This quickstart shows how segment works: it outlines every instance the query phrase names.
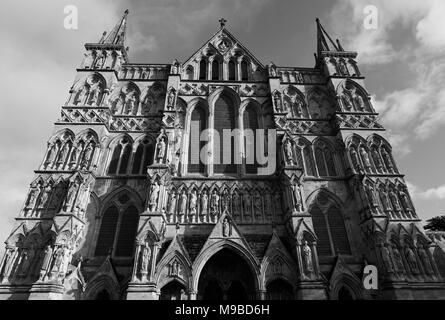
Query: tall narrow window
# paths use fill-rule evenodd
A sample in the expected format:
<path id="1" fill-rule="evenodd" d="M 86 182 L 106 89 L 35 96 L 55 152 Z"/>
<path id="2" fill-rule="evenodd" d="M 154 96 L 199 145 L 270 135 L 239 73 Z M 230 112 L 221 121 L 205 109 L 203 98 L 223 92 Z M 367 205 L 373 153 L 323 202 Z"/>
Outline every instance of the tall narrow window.
<path id="1" fill-rule="evenodd" d="M 197 105 L 193 111 L 191 115 L 191 122 L 190 129 L 192 129 L 192 126 L 196 126 L 197 132 L 199 134 L 193 134 L 192 130 L 190 130 L 189 143 L 188 161 L 187 165 L 188 167 L 188 173 L 196 173 L 205 174 L 205 165 L 200 156 L 200 152 L 204 147 L 206 143 L 205 141 L 201 141 L 200 138 L 201 132 L 207 128 L 206 114 L 201 106 Z M 197 150 L 196 146 L 199 146 L 199 152 L 192 152 L 192 150 Z"/>
<path id="2" fill-rule="evenodd" d="M 234 163 L 235 142 L 232 136 L 230 145 L 231 155 L 230 163 L 224 163 L 223 140 L 223 130 L 231 130 L 235 129 L 235 109 L 231 100 L 223 94 L 215 103 L 214 118 L 214 128 L 217 133 L 214 138 L 219 140 L 214 142 L 214 148 L 213 152 L 214 156 L 214 173 L 219 174 L 225 174 L 236 173 L 236 166 Z"/>
<path id="3" fill-rule="evenodd" d="M 232 60 L 230 60 L 228 64 L 229 74 L 229 80 L 231 81 L 235 81 L 236 79 L 236 66 L 234 61 Z"/>
<path id="4" fill-rule="evenodd" d="M 331 255 L 331 247 L 328 229 L 325 216 L 322 212 L 318 207 L 314 207 L 311 211 L 312 221 L 313 221 L 314 229 L 318 239 L 317 244 L 317 250 L 319 255 Z"/>
<path id="5" fill-rule="evenodd" d="M 258 164 L 256 154 L 256 130 L 259 129 L 257 113 L 253 105 L 249 105 L 245 110 L 243 116 L 243 123 L 245 132 L 244 139 L 244 144 L 246 159 L 246 174 L 256 174 L 258 171 Z"/>
<path id="6" fill-rule="evenodd" d="M 241 73 L 242 81 L 248 81 L 248 64 L 244 59 L 241 63 Z"/>
<path id="7" fill-rule="evenodd" d="M 327 173 L 324 158 L 323 152 L 321 148 L 317 147 L 315 150 L 315 157 L 317 165 L 318 171 L 319 176 L 323 177 L 327 176 Z"/>
<path id="8" fill-rule="evenodd" d="M 114 206 L 112 206 L 107 209 L 103 215 L 95 252 L 95 256 L 106 256 L 112 248 L 114 243 L 115 235 L 117 227 L 118 217 L 119 216 L 118 209 Z"/>
<path id="9" fill-rule="evenodd" d="M 219 80 L 219 65 L 220 65 L 218 61 L 215 59 L 214 61 L 213 59 L 212 66 L 212 80 Z"/>
<path id="10" fill-rule="evenodd" d="M 108 174 L 116 174 L 119 161 L 122 149 L 122 145 L 120 144 L 118 144 L 114 149 L 110 163 L 108 171 Z"/>
<path id="11" fill-rule="evenodd" d="M 194 78 L 194 70 L 193 66 L 189 65 L 186 70 L 187 79 L 189 80 L 193 80 Z"/>
<path id="12" fill-rule="evenodd" d="M 339 209 L 335 207 L 331 207 L 329 210 L 327 215 L 332 238 L 333 246 L 338 254 L 350 254 L 351 252 L 348 238 L 344 220 L 343 216 Z"/>
<path id="13" fill-rule="evenodd" d="M 139 145 L 134 155 L 133 162 L 132 174 L 143 174 L 145 173 L 148 166 L 152 164 L 153 160 L 153 145 L 148 139 L 144 139 Z"/>
<path id="14" fill-rule="evenodd" d="M 203 58 L 200 62 L 199 79 L 200 80 L 206 80 L 207 78 L 207 61 L 204 59 Z"/>
<path id="15" fill-rule="evenodd" d="M 124 212 L 122 216 L 116 245 L 115 256 L 128 257 L 133 256 L 133 251 L 135 240 L 137 228 L 139 220 L 139 214 L 137 210 L 134 206 L 129 206 Z"/>
<path id="16" fill-rule="evenodd" d="M 312 151 L 310 146 L 308 145 L 304 147 L 303 152 L 304 161 L 306 170 L 306 174 L 309 176 L 315 176 L 315 169 Z"/>

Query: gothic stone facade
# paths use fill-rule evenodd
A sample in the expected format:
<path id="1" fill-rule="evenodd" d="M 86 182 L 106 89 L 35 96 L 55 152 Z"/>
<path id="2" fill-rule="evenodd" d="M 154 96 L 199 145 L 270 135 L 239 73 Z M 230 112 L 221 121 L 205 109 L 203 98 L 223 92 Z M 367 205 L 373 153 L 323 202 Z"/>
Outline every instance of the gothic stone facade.
<path id="1" fill-rule="evenodd" d="M 383 128 L 374 109 L 356 61 L 357 53 L 344 50 L 340 43 L 332 41 L 317 19 L 318 45 L 315 68 L 281 67 L 272 64 L 264 65 L 227 30 L 222 19 L 220 28 L 189 60 L 167 64 L 136 64 L 128 62 L 128 50 L 125 46 L 127 11 L 114 29 L 95 43 L 85 45 L 85 55 L 48 145 L 40 167 L 36 171 L 23 207 L 6 242 L 6 252 L 0 263 L 0 299 L 383 299 L 445 298 L 444 257 L 440 243 L 425 234 L 408 192 L 403 174 L 398 170 Z M 237 140 L 231 150 L 242 159 L 242 163 L 222 164 L 217 161 L 222 154 L 214 136 L 210 134 L 207 161 L 202 162 L 192 147 L 193 143 L 200 144 L 191 133 L 192 121 L 201 131 L 210 128 L 221 134 L 223 129 L 276 129 L 276 169 L 270 174 L 264 174 L 257 162 L 248 161 L 244 139 Z M 379 290 L 363 290 L 362 280 L 365 264 L 377 265 L 379 272 Z"/>

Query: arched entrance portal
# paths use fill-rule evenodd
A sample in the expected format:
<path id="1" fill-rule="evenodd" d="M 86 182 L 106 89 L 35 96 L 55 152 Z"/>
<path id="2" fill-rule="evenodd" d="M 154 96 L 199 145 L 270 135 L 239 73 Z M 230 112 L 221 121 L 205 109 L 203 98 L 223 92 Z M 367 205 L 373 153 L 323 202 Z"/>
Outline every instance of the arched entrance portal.
<path id="1" fill-rule="evenodd" d="M 255 299 L 255 293 L 254 276 L 246 261 L 234 252 L 228 249 L 223 249 L 210 258 L 202 270 L 199 280 L 198 287 L 198 299 L 203 300 L 217 301 L 226 300 L 248 300 Z"/>

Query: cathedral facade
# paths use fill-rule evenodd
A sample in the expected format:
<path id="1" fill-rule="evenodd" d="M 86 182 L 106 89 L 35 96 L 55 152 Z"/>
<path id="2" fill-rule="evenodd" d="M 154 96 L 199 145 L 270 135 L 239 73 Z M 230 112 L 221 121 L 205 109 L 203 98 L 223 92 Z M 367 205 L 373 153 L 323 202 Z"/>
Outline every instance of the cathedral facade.
<path id="1" fill-rule="evenodd" d="M 0 263 L 0 299 L 146 299 L 220 300 L 365 299 L 445 299 L 445 255 L 439 242 L 427 236 L 411 200 L 405 181 L 394 160 L 391 147 L 364 85 L 364 78 L 356 61 L 357 53 L 344 50 L 340 42 L 332 40 L 317 19 L 317 50 L 314 68 L 288 67 L 263 64 L 227 30 L 224 18 L 217 32 L 186 61 L 166 64 L 130 63 L 126 46 L 127 10 L 114 29 L 97 42 L 85 44 L 85 55 L 49 141 L 40 166 L 36 171 L 23 206 L 6 244 L 6 252 Z M 363 285 L 365 265 L 375 265 L 378 271 L 378 287 L 368 291 Z M 227 150 L 223 141 L 227 131 L 229 143 Z M 266 162 L 252 155 L 262 154 Z"/>

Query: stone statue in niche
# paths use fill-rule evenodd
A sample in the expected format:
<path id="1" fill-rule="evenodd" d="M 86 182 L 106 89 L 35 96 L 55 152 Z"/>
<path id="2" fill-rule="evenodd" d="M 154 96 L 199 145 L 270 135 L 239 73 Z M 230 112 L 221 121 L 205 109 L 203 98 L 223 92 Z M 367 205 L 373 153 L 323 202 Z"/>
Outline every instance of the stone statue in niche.
<path id="1" fill-rule="evenodd" d="M 150 211 L 152 211 L 152 212 L 157 210 L 160 187 L 157 181 L 156 181 L 152 184 L 150 192 L 150 201 L 149 203 L 150 207 Z"/>
<path id="2" fill-rule="evenodd" d="M 171 264 L 170 267 L 170 276 L 172 277 L 176 277 L 178 276 L 180 271 L 180 267 L 179 263 L 176 258 Z"/>
<path id="3" fill-rule="evenodd" d="M 350 111 L 353 107 L 352 96 L 351 92 L 347 89 L 345 88 L 343 95 L 341 97 L 343 104 L 346 110 Z"/>
<path id="4" fill-rule="evenodd" d="M 391 248 L 391 252 L 392 251 L 395 263 L 395 266 L 398 272 L 404 273 L 405 272 L 405 268 L 403 262 L 402 257 L 399 250 L 395 244 L 392 244 Z"/>
<path id="5" fill-rule="evenodd" d="M 293 187 L 293 195 L 295 207 L 296 210 L 300 212 L 302 211 L 302 201 L 301 186 L 298 184 L 294 184 Z"/>
<path id="6" fill-rule="evenodd" d="M 357 152 L 354 148 L 351 148 L 350 151 L 351 158 L 353 166 L 356 171 L 361 172 L 361 168 L 360 163 Z"/>
<path id="7" fill-rule="evenodd" d="M 231 226 L 228 218 L 226 217 L 225 217 L 222 224 L 222 233 L 223 237 L 227 237 L 231 236 Z"/>
<path id="8" fill-rule="evenodd" d="M 70 168 L 73 169 L 76 167 L 78 161 L 79 155 L 80 154 L 82 150 L 82 146 L 80 145 L 77 147 L 73 147 L 73 150 L 70 157 Z"/>
<path id="9" fill-rule="evenodd" d="M 163 136 L 158 143 L 157 148 L 157 158 L 156 156 L 157 163 L 162 164 L 164 163 L 165 152 L 166 146 L 165 139 Z"/>
<path id="10" fill-rule="evenodd" d="M 190 215 L 195 215 L 197 211 L 197 195 L 195 190 L 193 190 L 190 196 L 190 205 L 189 210 L 190 208 Z"/>
<path id="11" fill-rule="evenodd" d="M 68 266 L 70 262 L 71 253 L 69 248 L 66 246 L 64 246 L 63 249 L 62 260 L 61 271 L 59 272 L 59 276 L 65 276 L 65 275 L 68 270 Z"/>
<path id="12" fill-rule="evenodd" d="M 202 194 L 201 197 L 201 215 L 204 216 L 207 214 L 208 202 L 208 197 L 206 189 Z"/>
<path id="13" fill-rule="evenodd" d="M 420 247 L 418 250 L 419 257 L 422 262 L 422 263 L 427 274 L 430 275 L 434 274 L 433 266 L 432 265 L 429 257 L 425 249 L 421 246 Z"/>
<path id="14" fill-rule="evenodd" d="M 212 215 L 216 215 L 219 211 L 219 202 L 220 198 L 216 190 L 213 190 L 213 192 L 211 196 L 210 203 L 210 212 Z"/>
<path id="15" fill-rule="evenodd" d="M 384 206 L 385 211 L 389 211 L 392 210 L 391 204 L 387 194 L 384 190 L 381 190 L 380 193 L 381 198 L 383 206 Z"/>
<path id="16" fill-rule="evenodd" d="M 228 190 L 226 190 L 228 189 L 224 190 L 221 201 L 222 205 L 222 211 L 223 213 L 227 213 L 229 212 L 230 200 L 230 196 Z"/>
<path id="17" fill-rule="evenodd" d="M 45 168 L 52 165 L 55 159 L 57 146 L 54 144 L 52 144 L 49 149 L 48 153 L 47 158 L 44 165 L 45 165 Z"/>
<path id="18" fill-rule="evenodd" d="M 69 144 L 67 143 L 65 143 L 60 153 L 57 164 L 59 169 L 63 166 L 67 158 L 69 151 Z"/>
<path id="19" fill-rule="evenodd" d="M 394 173 L 394 169 L 391 157 L 388 152 L 387 152 L 385 148 L 382 148 L 381 150 L 382 156 L 387 167 L 390 173 Z"/>
<path id="20" fill-rule="evenodd" d="M 243 194 L 243 206 L 244 216 L 251 216 L 251 196 L 249 192 L 247 191 L 246 190 Z"/>
<path id="21" fill-rule="evenodd" d="M 381 248 L 381 253 L 383 262 L 388 273 L 393 273 L 394 271 L 393 264 L 392 266 L 392 261 L 390 253 L 390 251 L 386 245 L 383 245 Z"/>
<path id="22" fill-rule="evenodd" d="M 399 191 L 400 198 L 402 202 L 402 205 L 407 212 L 411 212 L 412 210 L 412 208 L 407 194 L 402 190 Z"/>
<path id="23" fill-rule="evenodd" d="M 383 165 L 378 152 L 374 147 L 372 150 L 372 157 L 376 166 L 376 167 L 379 172 L 383 172 Z"/>
<path id="24" fill-rule="evenodd" d="M 378 206 L 378 202 L 374 192 L 374 190 L 369 184 L 365 185 L 365 190 L 369 203 L 371 207 L 376 207 Z"/>
<path id="25" fill-rule="evenodd" d="M 360 154 L 364 165 L 366 170 L 370 172 L 372 168 L 372 166 L 370 160 L 369 155 L 365 148 L 363 146 L 361 147 L 360 148 Z"/>
<path id="26" fill-rule="evenodd" d="M 125 114 L 129 115 L 130 114 L 136 114 L 137 112 L 136 107 L 137 109 L 136 100 L 137 102 L 136 94 L 135 90 L 131 90 L 133 91 L 128 92 L 126 96 L 125 107 Z"/>
<path id="27" fill-rule="evenodd" d="M 19 275 L 23 277 L 28 276 L 28 271 L 30 270 L 35 257 L 35 249 L 33 243 L 29 248 L 24 250 L 22 254 L 21 265 Z"/>
<path id="28" fill-rule="evenodd" d="M 354 100 L 356 107 L 359 111 L 364 111 L 364 101 L 362 97 L 359 93 L 358 94 L 355 88 L 353 92 L 354 96 Z"/>
<path id="29" fill-rule="evenodd" d="M 413 275 L 418 275 L 420 272 L 417 260 L 415 254 L 412 249 L 408 246 L 406 246 L 405 249 L 405 256 L 411 271 Z"/>
<path id="30" fill-rule="evenodd" d="M 167 104 L 168 110 L 172 110 L 175 104 L 175 102 L 176 94 L 174 89 L 171 89 L 169 92 L 167 100 Z"/>
<path id="31" fill-rule="evenodd" d="M 40 189 L 39 185 L 35 186 L 37 187 L 31 188 L 26 206 L 26 208 L 31 209 L 32 209 L 35 207 L 37 200 L 38 196 L 40 193 Z"/>
<path id="32" fill-rule="evenodd" d="M 274 97 L 274 101 L 277 114 L 278 113 L 282 113 L 283 111 L 283 109 L 281 97 L 279 93 L 277 93 L 279 92 L 275 93 Z"/>
<path id="33" fill-rule="evenodd" d="M 177 197 L 175 192 L 173 192 L 170 194 L 170 198 L 168 212 L 171 216 L 172 215 L 175 213 L 176 209 L 176 203 Z"/>
<path id="34" fill-rule="evenodd" d="M 94 149 L 92 143 L 89 143 L 86 149 L 81 162 L 81 168 L 84 169 L 88 169 L 90 162 L 91 161 Z"/>
<path id="35" fill-rule="evenodd" d="M 284 146 L 286 164 L 289 165 L 295 165 L 295 161 L 293 152 L 292 143 L 291 144 L 290 140 L 286 140 Z"/>
<path id="36" fill-rule="evenodd" d="M 144 276 L 147 274 L 150 260 L 150 257 L 151 251 L 147 243 L 146 243 L 142 245 L 141 260 L 140 273 Z"/>
<path id="37" fill-rule="evenodd" d="M 305 272 L 310 273 L 312 273 L 314 270 L 313 266 L 312 251 L 306 240 L 304 240 L 303 243 L 302 250 L 303 264 Z"/>
<path id="38" fill-rule="evenodd" d="M 396 194 L 392 190 L 389 192 L 389 196 L 390 198 L 392 203 L 395 210 L 396 211 L 401 211 L 402 208 L 401 208 L 399 200 Z"/>
<path id="39" fill-rule="evenodd" d="M 50 197 L 52 192 L 52 188 L 50 184 L 43 189 L 42 194 L 40 198 L 38 207 L 42 209 L 46 208 Z"/>
<path id="40" fill-rule="evenodd" d="M 187 193 L 186 195 L 185 190 L 183 190 L 181 196 L 180 213 L 181 215 L 185 215 L 185 214 L 187 210 Z"/>
<path id="41" fill-rule="evenodd" d="M 53 249 L 51 245 L 48 245 L 44 248 L 46 249 L 42 252 L 44 256 L 43 259 L 40 269 L 40 274 L 39 279 L 40 281 L 44 281 L 45 280 L 44 278 L 49 268 L 49 264 L 50 264 L 53 253 Z"/>
<path id="42" fill-rule="evenodd" d="M 344 61 L 342 60 L 340 60 L 338 65 L 339 67 L 340 74 L 343 76 L 348 76 L 349 74 L 347 67 Z"/>
<path id="43" fill-rule="evenodd" d="M 77 194 L 80 185 L 79 183 L 76 179 L 71 185 L 68 191 L 65 202 L 64 206 L 64 210 L 68 212 L 71 212 L 73 204 L 74 204 Z"/>
<path id="44" fill-rule="evenodd" d="M 293 105 L 294 107 L 294 116 L 300 118 L 303 116 L 303 107 L 304 103 L 303 102 L 300 98 L 296 98 L 296 99 Z"/>
<path id="45" fill-rule="evenodd" d="M 277 75 L 277 69 L 275 65 L 276 64 L 271 63 L 269 66 L 268 70 L 269 72 L 269 76 L 272 77 L 276 77 Z"/>
<path id="46" fill-rule="evenodd" d="M 94 66 L 96 67 L 94 68 L 101 68 L 104 62 L 104 58 L 102 55 L 97 58 Z"/>

